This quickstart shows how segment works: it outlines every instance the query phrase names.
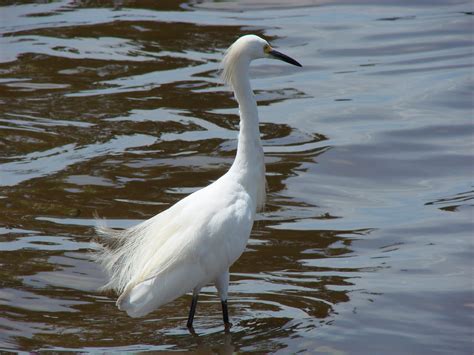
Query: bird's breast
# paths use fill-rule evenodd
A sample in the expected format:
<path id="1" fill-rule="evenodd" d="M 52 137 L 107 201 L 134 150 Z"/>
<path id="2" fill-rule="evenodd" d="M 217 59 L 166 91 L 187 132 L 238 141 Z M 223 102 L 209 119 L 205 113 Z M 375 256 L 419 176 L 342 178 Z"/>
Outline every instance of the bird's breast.
<path id="1" fill-rule="evenodd" d="M 248 241 L 254 220 L 254 204 L 251 197 L 243 188 L 239 188 L 239 192 L 233 191 L 233 198 L 220 197 L 225 200 L 225 203 L 221 203 L 219 209 L 214 210 L 206 225 L 206 234 L 204 243 L 206 247 L 200 248 L 201 252 L 199 257 L 201 265 L 206 269 L 206 273 L 212 278 L 226 270 L 237 260 L 244 251 Z"/>

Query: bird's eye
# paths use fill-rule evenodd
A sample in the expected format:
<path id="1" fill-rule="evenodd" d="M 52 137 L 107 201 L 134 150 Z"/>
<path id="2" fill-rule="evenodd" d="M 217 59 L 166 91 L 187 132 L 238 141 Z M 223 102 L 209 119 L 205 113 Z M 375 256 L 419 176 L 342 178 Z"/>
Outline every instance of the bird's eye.
<path id="1" fill-rule="evenodd" d="M 264 47 L 264 53 L 268 54 L 272 49 L 273 48 L 269 45 L 267 43 Z"/>

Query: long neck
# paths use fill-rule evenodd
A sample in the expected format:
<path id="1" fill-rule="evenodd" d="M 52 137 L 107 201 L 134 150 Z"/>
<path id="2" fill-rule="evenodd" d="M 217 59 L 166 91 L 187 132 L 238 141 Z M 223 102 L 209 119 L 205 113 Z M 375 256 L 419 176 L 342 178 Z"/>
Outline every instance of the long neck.
<path id="1" fill-rule="evenodd" d="M 238 145 L 236 157 L 231 169 L 232 172 L 238 176 L 241 182 L 250 194 L 254 197 L 259 208 L 263 207 L 265 191 L 265 172 L 263 150 L 261 145 L 257 104 L 251 88 L 249 77 L 249 62 L 244 62 L 238 63 L 239 66 L 235 68 L 235 74 L 232 79 L 232 84 L 237 102 L 238 100 L 240 115 L 240 127 Z"/>
<path id="2" fill-rule="evenodd" d="M 250 85 L 249 74 L 249 64 L 246 60 L 245 62 L 238 63 L 238 65 L 235 69 L 235 74 L 232 81 L 235 97 L 239 104 L 240 120 L 240 127 L 237 153 L 234 165 L 238 164 L 242 168 L 248 169 L 260 159 L 264 158 L 260 155 L 261 147 L 259 125 L 258 113 L 256 101 Z"/>

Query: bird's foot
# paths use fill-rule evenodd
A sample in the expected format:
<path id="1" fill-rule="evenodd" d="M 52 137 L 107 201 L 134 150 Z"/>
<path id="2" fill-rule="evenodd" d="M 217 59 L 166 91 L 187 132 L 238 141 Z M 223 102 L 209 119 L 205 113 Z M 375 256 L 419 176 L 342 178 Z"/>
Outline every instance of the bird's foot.
<path id="1" fill-rule="evenodd" d="M 187 327 L 189 332 L 192 336 L 198 336 L 194 329 L 193 325 L 191 324 L 190 326 L 188 323 Z"/>
<path id="2" fill-rule="evenodd" d="M 232 327 L 232 323 L 228 322 L 227 322 L 225 323 L 224 324 L 224 330 L 226 333 L 230 332 L 230 328 Z"/>

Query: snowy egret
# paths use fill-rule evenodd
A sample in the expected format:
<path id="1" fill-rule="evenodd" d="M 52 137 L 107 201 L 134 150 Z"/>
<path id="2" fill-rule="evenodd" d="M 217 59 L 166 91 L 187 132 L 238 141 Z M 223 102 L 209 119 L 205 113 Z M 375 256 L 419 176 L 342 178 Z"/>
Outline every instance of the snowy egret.
<path id="1" fill-rule="evenodd" d="M 249 78 L 249 65 L 252 60 L 262 58 L 275 58 L 297 66 L 301 66 L 297 61 L 275 50 L 263 39 L 254 35 L 245 35 L 234 42 L 224 56 L 222 78 L 233 88 L 240 112 L 240 129 L 236 157 L 228 172 L 208 186 L 191 194 L 157 215 L 129 229 L 115 230 L 99 225 L 97 229 L 98 235 L 107 239 L 98 245 L 95 257 L 109 275 L 109 282 L 102 288 L 115 290 L 120 295 L 115 305 L 132 317 L 140 317 L 188 292 L 193 293 L 187 325 L 191 330 L 200 289 L 210 283 L 215 283 L 222 305 L 223 318 L 226 331 L 230 328 L 227 305 L 229 278 L 229 267 L 238 259 L 245 249 L 257 211 L 263 208 L 265 197 L 265 175 L 264 156 L 260 138 L 259 123 L 256 100 L 252 91 Z"/>

